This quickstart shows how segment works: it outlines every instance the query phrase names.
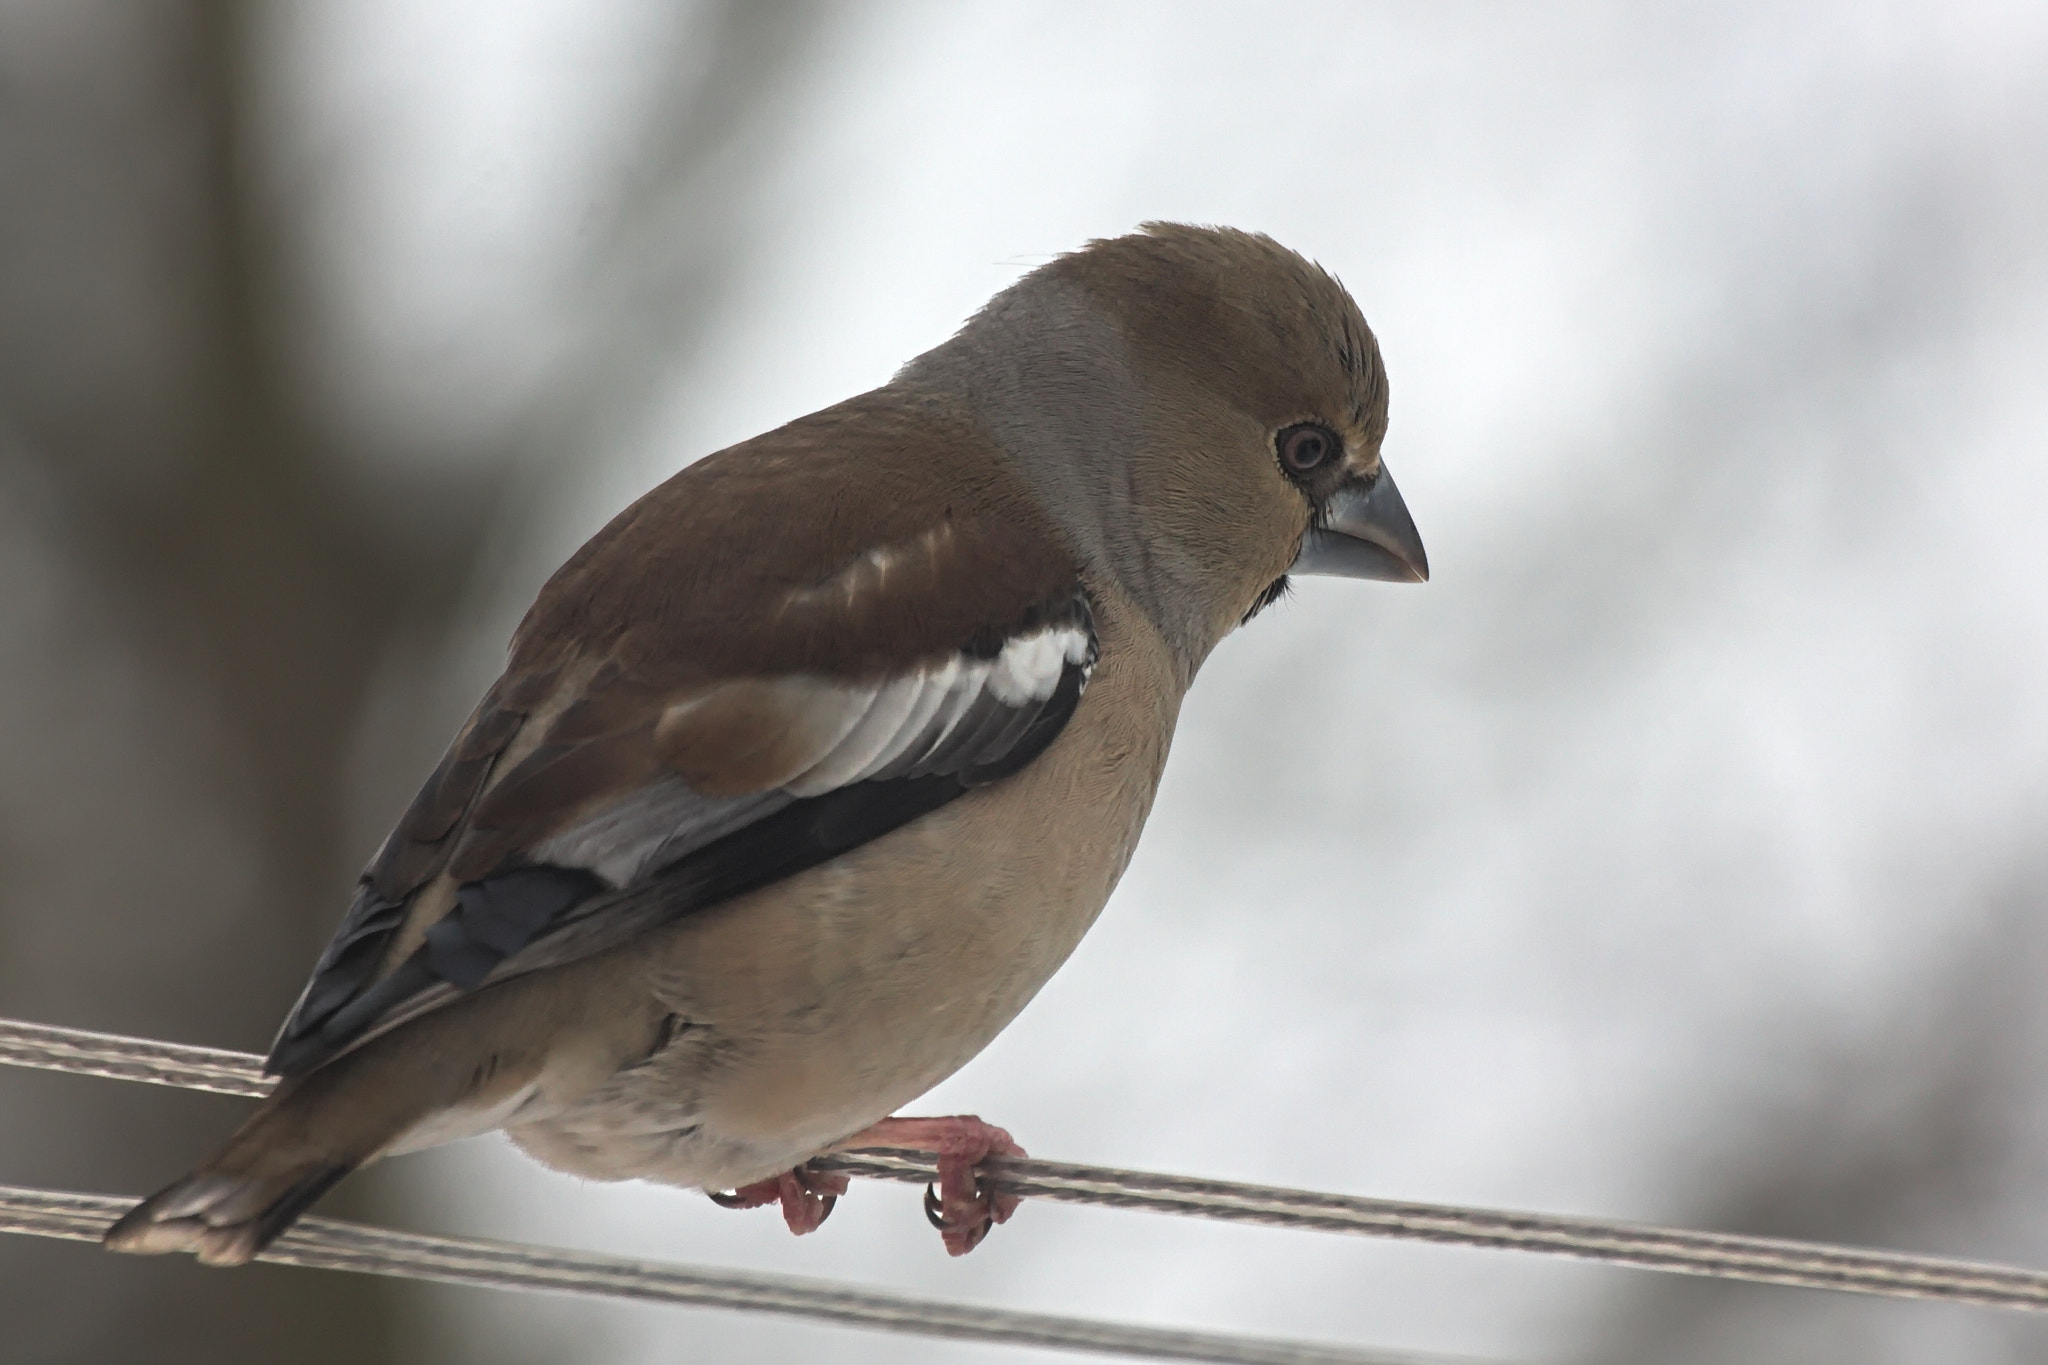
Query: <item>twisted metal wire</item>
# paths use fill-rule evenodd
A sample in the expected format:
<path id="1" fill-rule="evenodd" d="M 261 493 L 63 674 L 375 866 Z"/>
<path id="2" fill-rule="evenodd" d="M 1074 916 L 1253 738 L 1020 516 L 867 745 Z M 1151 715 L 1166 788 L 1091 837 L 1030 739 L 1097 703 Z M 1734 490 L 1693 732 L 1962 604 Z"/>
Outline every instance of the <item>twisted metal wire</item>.
<path id="1" fill-rule="evenodd" d="M 985 1182 L 1003 1191 L 1055 1201 L 1137 1209 L 1231 1221 L 1565 1256 L 1662 1271 L 1792 1286 L 2033 1310 L 2048 1309 L 2048 1272 L 1887 1251 L 1586 1219 L 1367 1198 L 1030 1159 L 992 1158 L 979 1169 Z M 0 1020 L 0 1062 L 249 1095 L 265 1094 L 270 1086 L 253 1055 Z M 924 1184 L 938 1176 L 934 1159 L 916 1152 L 872 1148 L 814 1158 L 813 1169 Z"/>
<path id="2" fill-rule="evenodd" d="M 1004 1191 L 1056 1201 L 1138 1209 L 1238 1222 L 1567 1256 L 1641 1268 L 1789 1286 L 2036 1310 L 2048 1309 L 2048 1272 L 1833 1245 L 1556 1216 L 1367 1198 L 1038 1160 L 992 1158 L 979 1169 L 985 1182 Z M 922 1152 L 870 1149 L 815 1158 L 810 1167 L 850 1175 L 922 1183 L 936 1179 L 937 1164 Z"/>
<path id="3" fill-rule="evenodd" d="M 260 1058 L 252 1054 L 4 1019 L 0 1019 L 0 1064 L 11 1065 L 260 1098 L 272 1090 L 275 1080 L 263 1074 Z"/>
<path id="4" fill-rule="evenodd" d="M 1172 1330 L 929 1300 L 879 1290 L 783 1276 L 717 1270 L 488 1240 L 416 1234 L 309 1216 L 303 1219 L 260 1256 L 260 1261 L 497 1288 L 615 1297 L 641 1301 L 768 1313 L 872 1330 L 986 1343 L 1225 1365 L 1425 1365 L 1427 1358 L 1222 1334 Z M 0 1231 L 96 1242 L 109 1224 L 134 1204 L 131 1199 L 0 1185 Z"/>

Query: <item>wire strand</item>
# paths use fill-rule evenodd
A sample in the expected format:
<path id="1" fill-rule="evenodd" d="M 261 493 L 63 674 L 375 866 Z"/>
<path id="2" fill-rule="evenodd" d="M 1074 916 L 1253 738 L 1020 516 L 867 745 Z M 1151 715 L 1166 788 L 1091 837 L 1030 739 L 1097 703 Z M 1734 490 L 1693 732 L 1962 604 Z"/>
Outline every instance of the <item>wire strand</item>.
<path id="1" fill-rule="evenodd" d="M 259 1257 L 260 1261 L 485 1287 L 613 1297 L 650 1302 L 768 1313 L 853 1327 L 974 1342 L 1225 1365 L 1449 1365 L 1445 1358 L 1390 1354 L 1226 1334 L 1183 1331 L 943 1302 L 823 1281 L 635 1260 L 586 1252 L 476 1239 L 410 1233 L 315 1217 L 304 1218 Z M 135 1203 L 131 1199 L 0 1185 L 0 1232 L 96 1242 L 111 1222 Z"/>
<path id="2" fill-rule="evenodd" d="M 262 1072 L 262 1059 L 249 1053 L 157 1041 L 0 1018 L 0 1064 L 4 1064 L 259 1098 L 269 1094 L 276 1082 Z"/>
<path id="3" fill-rule="evenodd" d="M 2048 1309 L 2048 1272 L 1895 1252 L 1597 1220 L 1368 1198 L 1029 1159 L 992 1158 L 979 1169 L 984 1181 L 1002 1191 L 1061 1202 L 1130 1208 L 1228 1221 L 1555 1255 L 1677 1273 L 1809 1288 L 2034 1310 Z M 258 1058 L 250 1055 L 0 1019 L 0 1062 L 246 1095 L 268 1093 Z M 936 1163 L 922 1153 L 878 1149 L 835 1153 L 813 1159 L 812 1167 L 857 1176 L 921 1183 L 937 1178 Z"/>

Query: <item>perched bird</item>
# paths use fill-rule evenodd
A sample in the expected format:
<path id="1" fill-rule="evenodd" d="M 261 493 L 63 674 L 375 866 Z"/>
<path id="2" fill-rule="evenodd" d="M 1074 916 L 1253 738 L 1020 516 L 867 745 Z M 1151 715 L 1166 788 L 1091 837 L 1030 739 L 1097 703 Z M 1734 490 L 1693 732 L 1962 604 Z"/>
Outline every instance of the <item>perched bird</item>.
<path id="1" fill-rule="evenodd" d="M 105 1241 L 123 1252 L 190 1250 L 213 1265 L 249 1261 L 343 1175 L 378 1158 L 500 1128 L 543 1164 L 590 1179 L 643 1178 L 705 1190 L 729 1205 L 780 1204 L 793 1231 L 815 1228 L 844 1186 L 803 1164 L 832 1147 L 893 1144 L 937 1152 L 941 1179 L 926 1208 L 958 1255 L 1015 1207 L 978 1187 L 973 1166 L 1016 1145 L 978 1118 L 889 1118 L 986 1047 L 1070 955 L 1127 865 L 1154 797 L 1182 698 L 1213 646 L 1278 596 L 1291 572 L 1415 582 L 1428 577 L 1422 544 L 1380 456 L 1389 394 L 1376 339 L 1337 280 L 1265 236 L 1155 223 L 1057 258 L 998 295 L 954 335 L 878 388 L 694 463 L 618 515 L 549 580 L 513 638 L 508 664 L 378 852 L 267 1060 L 280 1085 L 210 1160 L 122 1217 Z"/>

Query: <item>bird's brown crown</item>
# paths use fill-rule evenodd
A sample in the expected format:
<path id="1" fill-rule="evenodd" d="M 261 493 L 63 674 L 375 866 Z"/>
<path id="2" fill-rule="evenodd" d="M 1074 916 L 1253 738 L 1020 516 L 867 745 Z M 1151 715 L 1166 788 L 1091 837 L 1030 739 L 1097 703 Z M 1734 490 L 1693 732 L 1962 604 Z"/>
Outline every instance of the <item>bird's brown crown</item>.
<path id="1" fill-rule="evenodd" d="M 1075 281 L 1116 314 L 1129 342 L 1149 368 L 1194 376 L 1238 408 L 1275 428 L 1313 417 L 1340 427 L 1340 433 L 1375 451 L 1387 428 L 1388 384 L 1376 340 L 1347 289 L 1323 268 L 1261 233 L 1154 221 L 1133 234 L 1096 241 L 1049 264 L 1044 273 Z"/>

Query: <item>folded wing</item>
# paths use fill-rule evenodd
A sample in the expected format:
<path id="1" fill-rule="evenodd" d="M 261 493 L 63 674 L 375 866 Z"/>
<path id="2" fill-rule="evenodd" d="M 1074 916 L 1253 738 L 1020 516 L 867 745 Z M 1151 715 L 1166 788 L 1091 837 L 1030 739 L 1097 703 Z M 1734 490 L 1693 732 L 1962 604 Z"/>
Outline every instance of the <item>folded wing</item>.
<path id="1" fill-rule="evenodd" d="M 1097 655 L 1093 619 L 1073 566 L 1020 510 L 978 523 L 951 514 L 879 513 L 864 545 L 848 536 L 840 513 L 730 564 L 699 557 L 664 566 L 688 536 L 650 526 L 664 496 L 692 495 L 672 519 L 713 503 L 736 470 L 714 457 L 632 508 L 556 576 L 515 642 L 513 665 L 487 695 L 364 874 L 350 909 L 273 1048 L 269 1069 L 297 1075 L 400 1023 L 495 982 L 597 953 L 672 920 L 817 865 L 1023 767 L 1053 742 L 1078 703 Z M 734 487 L 764 497 L 780 472 L 819 477 L 814 462 L 767 461 Z M 639 586 L 651 574 L 696 590 L 649 601 Z M 885 450 L 862 463 L 861 478 L 886 482 L 891 467 Z"/>

